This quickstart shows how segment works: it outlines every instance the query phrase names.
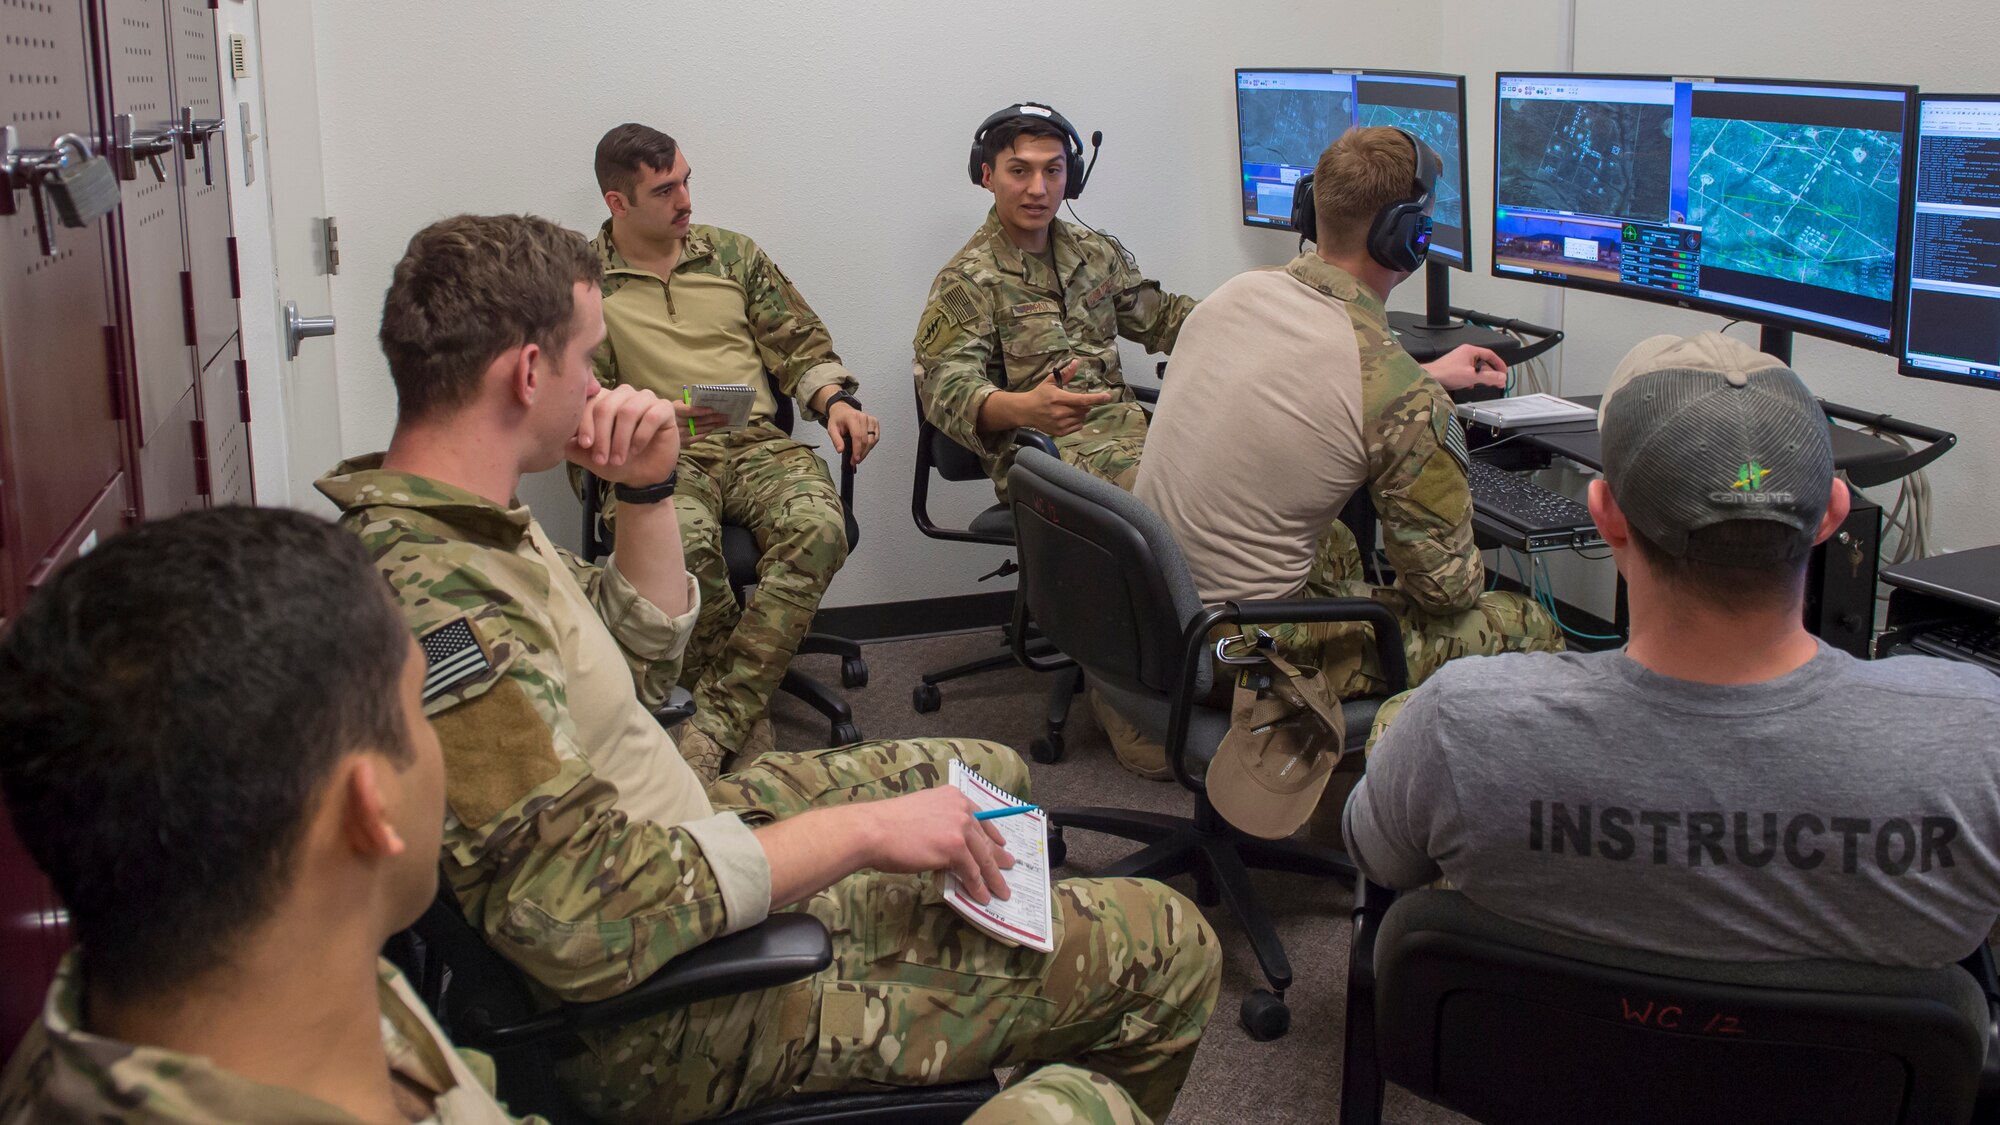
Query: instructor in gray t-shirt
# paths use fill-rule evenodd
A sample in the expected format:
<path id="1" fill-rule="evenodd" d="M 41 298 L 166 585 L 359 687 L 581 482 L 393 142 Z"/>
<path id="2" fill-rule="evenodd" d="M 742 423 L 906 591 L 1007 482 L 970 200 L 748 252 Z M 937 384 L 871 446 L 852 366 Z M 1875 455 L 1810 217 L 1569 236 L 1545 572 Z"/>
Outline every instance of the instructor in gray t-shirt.
<path id="1" fill-rule="evenodd" d="M 1477 904 L 1524 923 L 1601 942 L 1696 958 L 1747 961 L 1829 958 L 1892 965 L 1939 966 L 1972 953 L 2000 917 L 2000 678 L 1972 666 L 1921 657 L 1865 662 L 1823 645 L 1801 625 L 1806 555 L 1847 517 L 1848 489 L 1835 476 L 1824 414 L 1793 372 L 1739 341 L 1710 333 L 1645 340 L 1618 366 L 1600 416 L 1605 478 L 1590 485 L 1589 506 L 1628 584 L 1631 635 L 1621 652 L 1532 654 L 1456 660 L 1411 694 L 1377 742 L 1344 816 L 1348 849 L 1371 880 L 1398 889 L 1446 878 Z"/>

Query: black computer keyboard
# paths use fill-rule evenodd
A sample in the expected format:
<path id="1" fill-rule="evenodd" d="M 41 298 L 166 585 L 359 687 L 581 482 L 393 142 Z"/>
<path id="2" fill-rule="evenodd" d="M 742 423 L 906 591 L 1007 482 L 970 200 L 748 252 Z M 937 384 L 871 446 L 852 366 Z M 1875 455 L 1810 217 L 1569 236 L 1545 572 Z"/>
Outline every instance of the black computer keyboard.
<path id="1" fill-rule="evenodd" d="M 1474 505 L 1479 512 L 1531 535 L 1584 532 L 1587 540 L 1596 541 L 1594 521 L 1584 505 L 1571 498 L 1533 483 L 1523 474 L 1507 471 L 1475 458 L 1470 463 L 1467 475 Z M 1591 542 L 1579 541 L 1576 546 L 1589 546 Z"/>
<path id="2" fill-rule="evenodd" d="M 1910 637 L 1909 645 L 1930 654 L 1980 665 L 2000 674 L 2000 621 L 1988 619 L 1952 622 Z"/>

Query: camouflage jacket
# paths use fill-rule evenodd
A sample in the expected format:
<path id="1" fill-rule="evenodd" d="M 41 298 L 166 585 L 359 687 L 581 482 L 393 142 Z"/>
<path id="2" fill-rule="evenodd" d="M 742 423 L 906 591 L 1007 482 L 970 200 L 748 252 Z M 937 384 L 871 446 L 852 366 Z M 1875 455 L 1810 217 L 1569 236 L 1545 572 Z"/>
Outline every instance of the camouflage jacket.
<path id="1" fill-rule="evenodd" d="M 83 985 L 77 952 L 66 955 L 52 984 L 41 1020 L 32 1027 L 0 1078 L 0 1123 L 11 1125 L 51 1121 L 164 1125 L 168 1123 L 263 1122 L 308 1125 L 357 1122 L 351 1115 L 298 1091 L 260 1084 L 221 1069 L 207 1059 L 158 1048 L 126 1044 L 90 1034 L 82 1028 Z M 391 1069 L 432 1098 L 435 1125 L 500 1125 L 514 1121 L 493 1098 L 494 1073 L 490 1059 L 476 1052 L 455 1050 L 391 964 L 378 961 L 378 990 L 384 1051 Z"/>
<path id="2" fill-rule="evenodd" d="M 602 282 L 608 338 L 595 357 L 595 374 L 606 388 L 627 382 L 676 399 L 685 384 L 744 382 L 757 390 L 756 419 L 770 421 L 776 408 L 769 384 L 796 401 L 800 417 L 815 422 L 824 417 L 810 408 L 812 397 L 831 384 L 853 392 L 860 385 L 834 352 L 827 328 L 775 262 L 749 237 L 720 228 L 691 224 L 678 262 L 666 278 L 630 265 L 612 242 L 612 224 L 608 219 L 592 244 L 604 261 L 605 275 Z M 676 304 L 677 287 L 694 290 L 682 302 Z"/>
<path id="3" fill-rule="evenodd" d="M 1424 611 L 1442 614 L 1470 609 L 1485 586 L 1485 572 L 1471 526 L 1472 503 L 1466 475 L 1469 454 L 1448 393 L 1400 346 L 1389 326 L 1383 301 L 1370 289 L 1314 253 L 1304 253 L 1285 267 L 1287 273 L 1306 285 L 1345 303 L 1356 333 L 1362 381 L 1364 439 L 1368 457 L 1369 488 L 1381 525 L 1384 549 L 1398 576 L 1397 585 Z"/>
<path id="4" fill-rule="evenodd" d="M 761 846 L 735 813 L 716 814 L 697 778 L 650 714 L 676 680 L 679 654 L 700 608 L 691 579 L 688 612 L 672 619 L 642 597 L 616 566 L 592 567 L 553 547 L 525 507 L 504 508 L 443 482 L 383 470 L 374 455 L 345 462 L 318 483 L 377 561 L 431 665 L 424 706 L 442 741 L 448 781 L 443 865 L 467 917 L 502 954 L 563 1000 L 595 1000 L 627 990 L 676 956 L 714 937 L 761 922 L 769 911 L 770 873 Z"/>
<path id="5" fill-rule="evenodd" d="M 1118 399 L 1097 411 L 1136 410 L 1122 376 L 1117 340 L 1120 335 L 1156 352 L 1169 352 L 1195 300 L 1164 292 L 1157 282 L 1143 278 L 1128 254 L 1113 238 L 1057 219 L 1050 226 L 1055 272 L 1036 255 L 1023 253 L 1009 242 L 993 210 L 985 222 L 935 278 L 915 337 L 913 370 L 921 408 L 931 424 L 966 448 L 977 451 L 996 485 L 1002 483 L 1013 439 L 1011 430 L 980 435 L 976 424 L 983 399 L 997 390 L 1024 392 L 1074 357 L 1081 361 L 1067 388 L 1082 393 L 1109 391 Z"/>

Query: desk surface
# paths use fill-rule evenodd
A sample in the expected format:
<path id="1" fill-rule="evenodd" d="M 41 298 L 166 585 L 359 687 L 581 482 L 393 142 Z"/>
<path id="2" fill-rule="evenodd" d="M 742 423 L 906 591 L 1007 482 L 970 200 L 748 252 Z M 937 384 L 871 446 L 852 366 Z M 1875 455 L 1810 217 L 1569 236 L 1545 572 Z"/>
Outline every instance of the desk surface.
<path id="1" fill-rule="evenodd" d="M 1915 560 L 1882 571 L 1881 579 L 1890 584 L 2000 614 L 2000 546 L 1990 546 Z"/>
<path id="2" fill-rule="evenodd" d="M 1584 424 L 1570 422 L 1541 427 L 1520 427 L 1506 432 L 1509 436 L 1520 435 L 1522 441 L 1538 446 L 1593 469 L 1602 470 L 1601 442 L 1594 423 Z M 1844 469 L 1892 460 L 1904 455 L 1904 450 L 1895 444 L 1850 428 L 1829 424 L 1836 468 Z M 1569 400 L 1596 409 L 1602 396 L 1566 396 Z"/>

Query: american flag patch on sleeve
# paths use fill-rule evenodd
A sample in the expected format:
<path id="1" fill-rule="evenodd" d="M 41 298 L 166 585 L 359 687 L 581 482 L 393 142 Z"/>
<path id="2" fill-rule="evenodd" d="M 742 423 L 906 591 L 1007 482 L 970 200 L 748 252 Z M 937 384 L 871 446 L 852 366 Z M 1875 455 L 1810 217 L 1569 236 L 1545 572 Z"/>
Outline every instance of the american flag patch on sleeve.
<path id="1" fill-rule="evenodd" d="M 1458 464 L 1462 472 L 1469 473 L 1469 453 L 1463 428 L 1455 413 L 1447 417 L 1447 427 L 1444 444 L 1449 454 Z"/>
<path id="2" fill-rule="evenodd" d="M 427 703 L 472 677 L 490 670 L 491 664 L 467 618 L 461 616 L 421 636 L 418 641 L 425 655 L 428 669 L 422 691 L 422 702 Z"/>

